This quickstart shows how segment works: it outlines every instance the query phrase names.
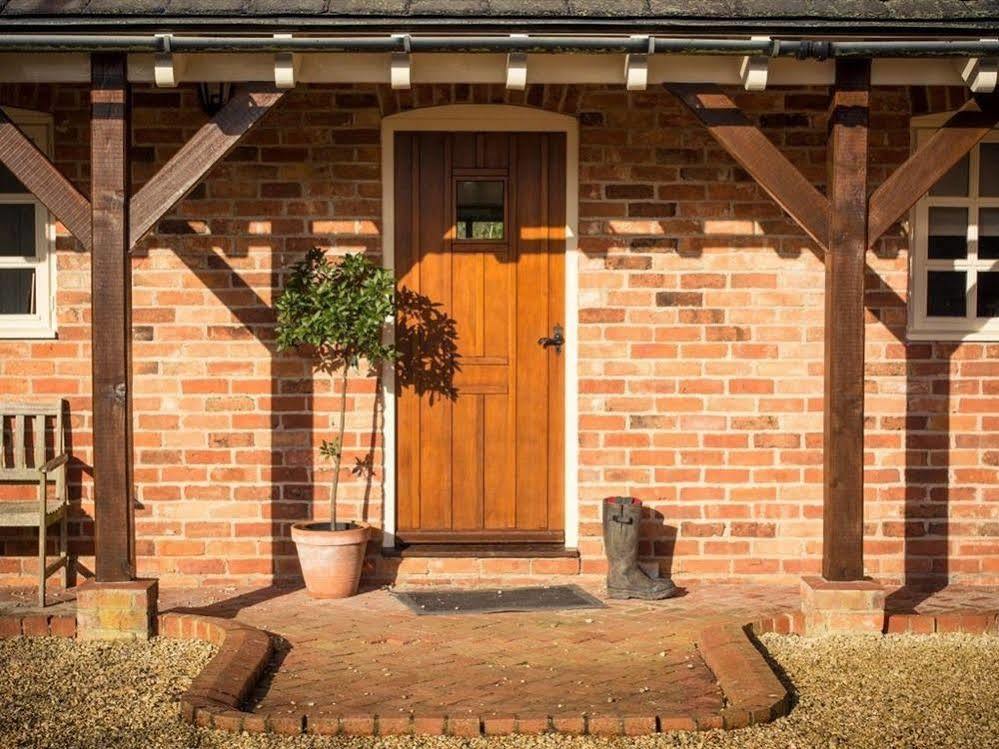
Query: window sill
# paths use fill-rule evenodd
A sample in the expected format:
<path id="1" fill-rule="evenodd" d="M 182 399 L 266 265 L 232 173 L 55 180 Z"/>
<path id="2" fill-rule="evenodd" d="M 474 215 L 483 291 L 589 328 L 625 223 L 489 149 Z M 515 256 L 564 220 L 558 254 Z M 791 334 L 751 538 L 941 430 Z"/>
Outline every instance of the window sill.
<path id="1" fill-rule="evenodd" d="M 999 329 L 973 330 L 948 330 L 920 328 L 921 329 L 908 329 L 906 333 L 906 341 L 919 342 L 999 342 Z"/>
<path id="2" fill-rule="evenodd" d="M 57 329 L 48 326 L 38 325 L 4 325 L 0 324 L 0 340 L 52 340 L 57 338 Z"/>

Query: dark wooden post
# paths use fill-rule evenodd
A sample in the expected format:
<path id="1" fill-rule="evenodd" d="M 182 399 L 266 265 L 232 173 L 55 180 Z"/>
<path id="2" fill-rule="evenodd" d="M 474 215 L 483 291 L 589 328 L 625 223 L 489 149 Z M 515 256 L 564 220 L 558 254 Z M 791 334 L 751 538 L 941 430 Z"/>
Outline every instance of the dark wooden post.
<path id="1" fill-rule="evenodd" d="M 825 263 L 824 517 L 823 574 L 827 580 L 845 581 L 862 579 L 864 571 L 863 556 L 864 357 L 865 335 L 864 281 L 867 240 L 867 192 L 870 62 L 866 60 L 838 60 L 830 113 L 829 164 L 830 221 Z"/>
<path id="2" fill-rule="evenodd" d="M 93 422 L 96 581 L 119 582 L 133 578 L 132 445 L 131 414 L 131 270 L 128 222 L 129 186 L 128 150 L 129 130 L 129 103 L 125 56 L 120 54 L 93 54 L 92 59 L 91 125 L 92 217 L 92 322 Z"/>

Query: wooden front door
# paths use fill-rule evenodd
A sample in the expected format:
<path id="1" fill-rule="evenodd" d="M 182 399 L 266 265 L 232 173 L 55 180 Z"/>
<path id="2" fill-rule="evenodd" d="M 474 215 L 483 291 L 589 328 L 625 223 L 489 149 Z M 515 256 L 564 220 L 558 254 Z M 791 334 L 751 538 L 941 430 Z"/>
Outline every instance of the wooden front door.
<path id="1" fill-rule="evenodd" d="M 401 542 L 563 542 L 563 497 L 563 356 L 554 345 L 540 343 L 564 325 L 565 135 L 560 133 L 464 133 L 422 132 L 395 135 L 395 256 L 401 309 L 396 332 L 401 355 L 397 368 L 397 535 Z"/>

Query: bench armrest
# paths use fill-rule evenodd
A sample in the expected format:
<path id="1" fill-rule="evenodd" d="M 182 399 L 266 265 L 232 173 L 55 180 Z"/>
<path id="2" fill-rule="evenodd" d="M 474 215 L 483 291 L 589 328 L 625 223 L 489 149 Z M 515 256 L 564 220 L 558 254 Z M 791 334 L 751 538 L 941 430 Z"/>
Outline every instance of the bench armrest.
<path id="1" fill-rule="evenodd" d="M 42 474 L 47 474 L 64 465 L 68 462 L 69 456 L 66 452 L 53 458 L 38 469 Z"/>

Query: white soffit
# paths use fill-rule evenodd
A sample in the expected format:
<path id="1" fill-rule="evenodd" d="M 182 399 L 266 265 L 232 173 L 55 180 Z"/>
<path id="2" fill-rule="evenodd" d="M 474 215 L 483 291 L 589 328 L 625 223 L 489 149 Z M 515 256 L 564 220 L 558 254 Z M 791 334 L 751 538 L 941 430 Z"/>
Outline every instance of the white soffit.
<path id="1" fill-rule="evenodd" d="M 501 53 L 415 53 L 411 56 L 410 83 L 485 83 L 506 85 L 508 78 L 508 55 Z M 391 83 L 391 53 L 295 53 L 293 71 L 295 83 Z M 603 84 L 624 86 L 625 54 L 527 54 L 526 61 L 531 83 L 578 84 Z M 178 82 L 212 82 L 273 81 L 275 77 L 275 55 L 262 53 L 188 54 L 172 53 L 173 70 Z M 670 82 L 713 83 L 742 87 L 741 56 L 657 55 L 648 56 L 647 85 Z M 90 81 L 89 55 L 83 53 L 0 53 L 0 82 L 48 82 L 85 83 Z M 875 59 L 872 65 L 873 85 L 964 85 L 960 67 L 953 59 Z M 832 85 L 834 76 L 834 62 L 775 58 L 769 61 L 767 86 L 810 85 Z M 129 80 L 136 83 L 155 83 L 156 54 L 131 54 L 128 62 Z"/>

